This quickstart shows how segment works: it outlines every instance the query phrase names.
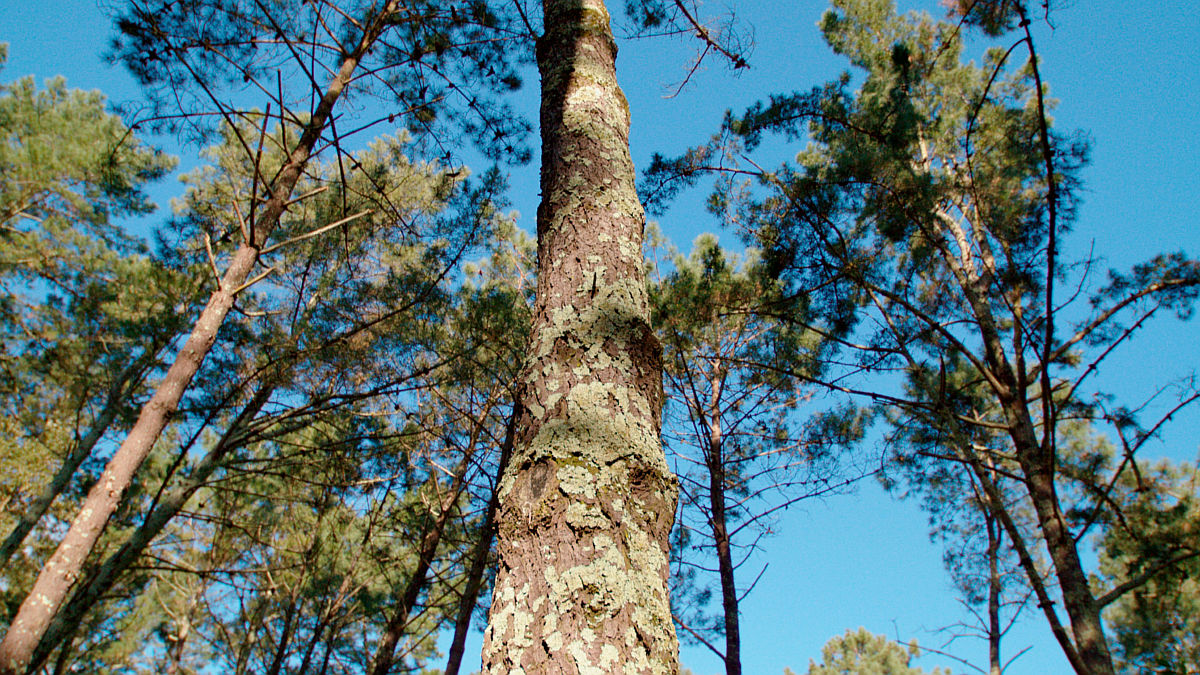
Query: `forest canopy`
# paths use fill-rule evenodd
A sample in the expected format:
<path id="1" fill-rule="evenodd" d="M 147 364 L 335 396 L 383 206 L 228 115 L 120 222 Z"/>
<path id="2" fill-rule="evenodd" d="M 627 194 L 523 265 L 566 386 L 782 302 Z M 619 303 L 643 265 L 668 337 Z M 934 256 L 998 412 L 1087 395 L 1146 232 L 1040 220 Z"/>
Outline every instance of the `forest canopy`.
<path id="1" fill-rule="evenodd" d="M 1192 316 L 1200 282 L 1195 237 L 1152 237 L 1175 221 L 1115 222 L 1089 205 L 1122 180 L 1100 170 L 1104 136 L 1069 125 L 1081 104 L 1051 88 L 1059 23 L 1090 22 L 1075 7 L 1007 0 L 931 3 L 837 0 L 764 22 L 763 3 L 565 1 L 125 0 L 103 4 L 105 24 L 86 27 L 138 92 L 118 105 L 53 73 L 13 74 L 0 58 L 0 673 L 240 673 L 688 673 L 683 664 L 732 675 L 809 662 L 808 672 L 1189 673 L 1200 668 L 1200 475 L 1192 442 L 1197 400 Z M 920 589 L 920 620 L 876 624 L 880 582 Z M 862 525 L 853 537 L 807 525 L 824 509 L 842 509 Z M 798 70 L 780 56 L 777 34 L 833 65 Z M 840 573 L 841 588 L 815 589 L 801 568 Z M 766 637 L 803 624 L 805 649 Z M 939 567 L 915 567 L 929 549 Z"/>

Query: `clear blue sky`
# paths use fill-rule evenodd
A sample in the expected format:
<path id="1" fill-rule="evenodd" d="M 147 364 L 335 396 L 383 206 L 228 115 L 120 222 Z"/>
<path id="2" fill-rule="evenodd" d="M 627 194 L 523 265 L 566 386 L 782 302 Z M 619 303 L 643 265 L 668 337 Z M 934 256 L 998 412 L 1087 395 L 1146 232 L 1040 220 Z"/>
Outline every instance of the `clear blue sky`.
<path id="1" fill-rule="evenodd" d="M 1146 2 L 1076 0 L 1055 4 L 1052 28 L 1039 21 L 1035 36 L 1043 61 L 1043 77 L 1061 102 L 1055 114 L 1058 127 L 1088 130 L 1094 142 L 1092 166 L 1084 173 L 1088 190 L 1070 246 L 1094 252 L 1119 269 L 1168 249 L 1200 254 L 1200 233 L 1195 214 L 1200 192 L 1200 10 L 1185 0 Z M 939 647 L 945 638 L 931 631 L 964 619 L 942 567 L 940 549 L 928 541 L 925 516 L 914 503 L 894 502 L 870 482 L 853 495 L 809 503 L 785 515 L 761 562 L 770 562 L 762 581 L 744 604 L 743 651 L 746 673 L 777 675 L 787 665 L 801 674 L 829 637 L 860 625 L 891 636 Z M 740 109 L 771 92 L 805 89 L 833 78 L 847 66 L 826 49 L 814 25 L 826 6 L 818 0 L 706 2 L 704 11 L 719 12 L 732 5 L 755 32 L 751 72 L 734 77 L 714 59 L 678 97 L 664 98 L 690 66 L 691 45 L 661 40 L 622 41 L 618 67 L 633 115 L 632 146 L 635 162 L 642 168 L 654 151 L 670 155 L 707 138 L 727 108 Z M 128 76 L 100 62 L 111 29 L 95 0 L 0 0 L 0 42 L 10 43 L 10 59 L 0 78 L 66 76 L 71 87 L 102 90 L 117 102 L 139 95 Z M 1104 384 L 1133 403 L 1148 395 L 1166 373 L 1184 373 L 1196 367 L 1197 328 L 1158 322 L 1106 371 Z M 1068 672 L 1043 622 L 1031 613 L 1005 641 L 1008 654 L 1033 646 L 1008 672 L 1012 675 Z M 699 205 L 705 191 L 697 190 L 660 221 L 664 230 L 684 249 L 698 233 L 718 227 Z M 1193 410 L 1150 451 L 1182 459 L 1196 458 L 1197 414 Z M 530 231 L 537 201 L 536 166 L 513 172 L 513 199 Z M 682 660 L 699 675 L 720 672 L 719 661 L 701 649 L 685 648 Z M 979 664 L 987 661 L 983 643 L 962 640 L 946 648 Z M 919 665 L 966 670 L 949 660 L 928 656 Z M 941 13 L 935 2 L 907 0 L 901 6 Z M 536 109 L 536 94 L 531 87 L 522 94 L 528 112 Z M 156 193 L 162 201 L 180 190 L 170 181 Z"/>

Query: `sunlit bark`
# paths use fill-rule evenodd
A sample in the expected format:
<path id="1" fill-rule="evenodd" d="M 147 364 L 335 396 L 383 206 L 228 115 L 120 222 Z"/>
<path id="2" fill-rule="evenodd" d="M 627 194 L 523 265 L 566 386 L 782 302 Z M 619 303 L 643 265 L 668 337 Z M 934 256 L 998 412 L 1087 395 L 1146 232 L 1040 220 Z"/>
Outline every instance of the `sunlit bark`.
<path id="1" fill-rule="evenodd" d="M 634 186 L 634 172 L 628 149 L 629 109 L 615 79 L 615 49 L 606 8 L 600 0 L 548 0 L 544 3 L 545 33 L 538 43 L 538 63 L 542 78 L 542 202 L 538 212 L 538 288 L 530 355 L 520 385 L 523 412 L 510 468 L 500 487 L 499 566 L 483 659 L 485 673 L 566 674 L 594 673 L 675 675 L 677 668 L 677 646 L 666 589 L 667 548 L 677 491 L 661 447 L 662 356 L 650 325 L 641 251 L 644 217 Z"/>

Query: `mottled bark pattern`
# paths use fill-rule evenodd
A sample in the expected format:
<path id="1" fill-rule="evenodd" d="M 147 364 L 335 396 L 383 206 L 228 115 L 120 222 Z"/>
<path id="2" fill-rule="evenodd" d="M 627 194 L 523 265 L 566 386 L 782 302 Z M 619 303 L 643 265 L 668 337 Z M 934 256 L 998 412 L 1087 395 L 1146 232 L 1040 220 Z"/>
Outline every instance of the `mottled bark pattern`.
<path id="1" fill-rule="evenodd" d="M 677 647 L 666 588 L 667 541 L 678 491 L 661 450 L 661 349 L 649 326 L 641 247 L 644 216 L 634 188 L 634 172 L 628 149 L 628 107 L 615 79 L 615 50 L 606 9 L 600 0 L 545 0 L 545 34 L 537 46 L 542 83 L 542 201 L 538 214 L 538 291 L 531 352 L 521 384 L 523 412 L 512 462 L 500 488 L 499 549 L 500 563 L 484 650 L 484 670 L 490 674 L 643 674 L 676 675 Z"/>

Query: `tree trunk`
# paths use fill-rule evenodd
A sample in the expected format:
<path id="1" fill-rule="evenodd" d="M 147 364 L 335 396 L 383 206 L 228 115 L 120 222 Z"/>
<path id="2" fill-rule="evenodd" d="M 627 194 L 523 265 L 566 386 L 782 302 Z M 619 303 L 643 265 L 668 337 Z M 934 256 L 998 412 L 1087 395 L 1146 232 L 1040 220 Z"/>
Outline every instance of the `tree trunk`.
<path id="1" fill-rule="evenodd" d="M 988 544 L 986 553 L 988 565 L 987 629 L 989 652 L 989 675 L 1002 675 L 1001 646 L 1004 629 L 1001 622 L 1001 595 L 1003 587 L 999 562 L 1002 540 L 1001 529 L 997 526 L 996 518 L 985 510 L 984 515 Z"/>
<path id="2" fill-rule="evenodd" d="M 1115 668 L 1103 629 L 1099 607 L 1078 554 L 1075 541 L 1062 512 L 1054 481 L 1054 449 L 1045 450 L 1040 443 L 1028 409 L 1023 401 L 1009 399 L 1003 402 L 1010 424 L 1010 431 L 1025 486 L 1038 521 L 1038 526 L 1051 559 L 1070 623 L 1078 662 L 1073 664 L 1081 675 L 1115 675 Z"/>
<path id="3" fill-rule="evenodd" d="M 333 112 L 334 106 L 351 80 L 360 60 L 385 27 L 382 18 L 394 11 L 394 0 L 367 27 L 352 53 L 347 55 L 322 97 L 288 159 L 277 175 L 257 222 L 251 223 L 250 240 L 242 242 L 197 322 L 192 333 L 149 402 L 142 409 L 136 423 L 88 495 L 80 511 L 58 547 L 46 563 L 14 619 L 0 647 L 0 675 L 19 675 L 24 672 L 36 647 L 79 574 L 82 567 L 137 470 L 151 450 L 216 339 L 217 331 L 235 302 L 237 290 L 245 283 L 258 260 L 259 252 L 277 223 Z"/>
<path id="4" fill-rule="evenodd" d="M 661 447 L 662 354 L 650 326 L 641 247 L 644 217 L 634 186 L 634 171 L 628 148 L 629 109 L 615 79 L 615 49 L 606 8 L 601 0 L 544 0 L 544 33 L 536 49 L 542 81 L 542 202 L 538 211 L 538 289 L 529 359 L 518 386 L 522 409 L 514 455 L 500 487 L 499 567 L 483 653 L 484 672 L 569 675 L 589 673 L 676 675 L 678 648 L 667 595 L 667 546 L 678 492 Z"/>
<path id="5" fill-rule="evenodd" d="M 498 486 L 507 469 L 514 441 L 516 420 L 519 416 L 518 408 L 515 404 L 507 425 L 496 476 L 496 484 L 489 501 L 477 544 L 471 554 L 471 566 L 460 599 L 455 625 L 455 630 L 443 675 L 458 675 L 465 650 L 465 642 L 478 599 L 489 556 L 496 533 L 496 517 L 499 506 Z"/>
<path id="6" fill-rule="evenodd" d="M 1074 539 L 1061 512 L 1051 472 L 1040 462 L 1029 462 L 1023 453 L 1021 462 L 1025 475 L 1025 480 L 1055 571 L 1071 626 L 1078 656 L 1088 675 L 1115 675 L 1115 668 L 1104 632 L 1098 604 L 1080 560 Z"/>
<path id="7" fill-rule="evenodd" d="M 459 463 L 453 480 L 439 500 L 437 512 L 423 534 L 417 553 L 417 564 L 401 596 L 401 600 L 387 624 L 368 670 L 368 675 L 386 675 L 390 672 L 395 656 L 395 650 L 406 629 L 421 592 L 429 585 L 429 570 L 433 563 L 447 524 L 456 509 L 455 505 L 465 485 L 466 474 L 469 470 L 475 446 L 473 441 L 469 450 L 465 451 Z M 435 473 L 430 481 L 436 489 L 438 482 Z"/>
<path id="8" fill-rule="evenodd" d="M 714 385 L 714 403 L 709 423 L 710 430 L 708 459 L 711 518 L 711 529 L 717 553 L 719 577 L 721 586 L 725 641 L 726 648 L 724 656 L 726 675 L 741 675 L 739 614 L 734 565 L 726 520 L 725 483 L 725 466 L 723 454 L 723 442 L 716 396 L 720 385 Z"/>

